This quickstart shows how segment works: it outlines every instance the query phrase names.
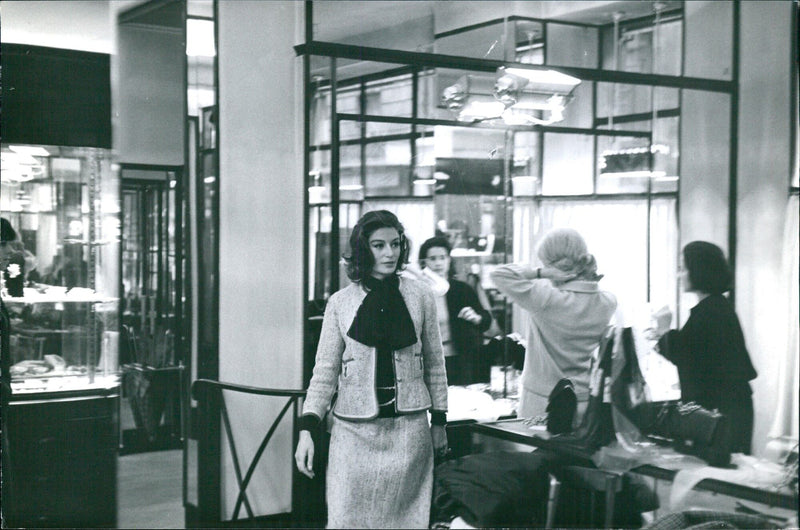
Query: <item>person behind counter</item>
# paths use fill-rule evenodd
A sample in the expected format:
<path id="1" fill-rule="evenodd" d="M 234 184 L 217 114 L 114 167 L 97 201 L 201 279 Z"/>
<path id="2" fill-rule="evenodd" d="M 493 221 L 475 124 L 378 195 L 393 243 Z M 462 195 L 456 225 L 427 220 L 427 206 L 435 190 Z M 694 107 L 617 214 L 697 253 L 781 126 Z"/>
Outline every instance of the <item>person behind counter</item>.
<path id="1" fill-rule="evenodd" d="M 332 409 L 332 425 L 326 482 L 327 528 L 428 528 L 432 492 L 434 451 L 442 457 L 448 447 L 445 429 L 447 402 L 447 380 L 433 292 L 424 283 L 398 275 L 408 260 L 408 246 L 403 227 L 393 213 L 382 210 L 365 213 L 357 223 L 349 239 L 350 253 L 344 257 L 347 274 L 353 283 L 331 296 L 326 308 L 314 367 L 299 425 L 300 432 L 295 458 L 299 471 L 309 477 L 314 477 L 313 464 L 315 443 L 312 437 L 329 408 L 338 384 L 338 396 Z M 431 409 L 431 426 L 426 412 Z"/>
<path id="2" fill-rule="evenodd" d="M 423 278 L 428 278 L 436 295 L 437 312 L 445 359 L 448 383 L 454 385 L 465 385 L 478 382 L 478 357 L 482 343 L 482 333 L 489 329 L 492 321 L 489 313 L 481 304 L 477 294 L 471 286 L 453 278 L 450 255 L 451 247 L 446 237 L 434 237 L 425 241 L 421 246 L 419 252 L 419 260 Z"/>
<path id="3" fill-rule="evenodd" d="M 740 323 L 732 305 L 723 294 L 731 289 L 732 275 L 722 250 L 714 244 L 703 241 L 695 241 L 686 245 L 682 252 L 683 265 L 679 273 L 679 279 L 685 292 L 696 292 L 699 301 L 691 310 L 690 317 L 680 330 L 669 330 L 673 314 L 668 310 L 659 311 L 655 316 L 656 328 L 647 331 L 650 339 L 658 340 L 657 351 L 678 367 L 682 401 L 693 401 L 708 409 L 717 409 L 728 417 L 733 438 L 732 451 L 750 454 L 754 417 L 751 388 L 749 382 L 757 376 L 747 351 Z"/>
<path id="4" fill-rule="evenodd" d="M 25 258 L 24 247 L 18 239 L 17 232 L 6 218 L 0 218 L 0 270 L 2 270 L 3 283 L 9 297 L 22 297 L 24 293 L 25 265 Z"/>
<path id="5" fill-rule="evenodd" d="M 589 253 L 583 237 L 574 229 L 562 228 L 548 232 L 538 247 L 537 254 L 544 267 L 534 269 L 524 264 L 510 264 L 498 266 L 491 274 L 496 287 L 529 314 L 530 327 L 521 382 L 520 401 L 517 413 L 518 417 L 533 417 L 545 414 L 549 394 L 560 379 L 568 377 L 573 383 L 578 403 L 573 425 L 579 424 L 588 403 L 591 359 L 616 310 L 617 302 L 613 294 L 599 289 L 598 282 L 603 276 L 597 273 L 597 264 L 593 255 Z"/>

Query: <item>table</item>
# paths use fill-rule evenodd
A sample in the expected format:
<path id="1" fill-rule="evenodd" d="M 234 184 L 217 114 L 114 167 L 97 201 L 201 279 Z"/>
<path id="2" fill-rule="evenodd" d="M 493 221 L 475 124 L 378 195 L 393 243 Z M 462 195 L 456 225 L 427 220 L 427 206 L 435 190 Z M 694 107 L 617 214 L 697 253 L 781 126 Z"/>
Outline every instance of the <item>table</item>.
<path id="1" fill-rule="evenodd" d="M 706 478 L 697 483 L 693 488 L 785 509 L 798 510 L 798 497 L 788 491 L 774 491 L 712 478 Z M 543 426 L 532 428 L 525 424 L 523 419 L 515 419 L 492 422 L 476 423 L 467 426 L 473 432 L 483 435 L 535 447 L 548 449 L 557 452 L 557 446 L 549 441 L 550 436 Z M 628 471 L 660 480 L 672 481 L 680 470 L 648 464 L 642 464 Z M 585 454 L 586 461 L 590 461 L 592 455 Z M 665 452 L 672 450 L 664 448 Z"/>

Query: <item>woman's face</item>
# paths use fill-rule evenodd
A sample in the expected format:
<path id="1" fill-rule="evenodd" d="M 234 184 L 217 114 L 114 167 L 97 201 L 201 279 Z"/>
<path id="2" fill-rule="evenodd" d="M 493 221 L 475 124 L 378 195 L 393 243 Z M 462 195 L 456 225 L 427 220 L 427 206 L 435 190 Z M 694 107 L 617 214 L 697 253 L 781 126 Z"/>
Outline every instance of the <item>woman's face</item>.
<path id="1" fill-rule="evenodd" d="M 371 273 L 374 278 L 382 279 L 394 274 L 397 268 L 401 249 L 401 240 L 398 231 L 394 228 L 385 227 L 376 230 L 369 236 L 368 243 L 374 260 L 374 264 Z"/>
<path id="2" fill-rule="evenodd" d="M 681 261 L 681 265 L 678 271 L 678 278 L 684 292 L 692 292 L 694 289 L 691 282 L 688 269 L 686 266 L 685 259 L 682 255 Z"/>
<path id="3" fill-rule="evenodd" d="M 442 278 L 447 278 L 450 266 L 451 259 L 446 248 L 440 247 L 433 247 L 428 250 L 424 261 L 426 266 Z"/>

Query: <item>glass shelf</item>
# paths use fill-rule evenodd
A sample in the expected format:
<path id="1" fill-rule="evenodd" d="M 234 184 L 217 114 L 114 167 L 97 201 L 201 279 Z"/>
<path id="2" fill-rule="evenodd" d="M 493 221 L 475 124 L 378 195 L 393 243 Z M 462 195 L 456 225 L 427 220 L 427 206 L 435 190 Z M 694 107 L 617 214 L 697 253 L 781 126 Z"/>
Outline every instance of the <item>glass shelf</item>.
<path id="1" fill-rule="evenodd" d="M 0 197 L 0 215 L 9 221 L 18 235 L 13 257 L 4 256 L 1 294 L 9 317 L 9 373 L 13 395 L 31 396 L 40 393 L 104 390 L 119 384 L 119 275 L 120 223 L 119 176 L 112 167 L 110 150 L 56 146 L 14 146 L 2 144 L 4 172 Z M 9 269 L 13 261 L 17 266 L 13 271 Z"/>

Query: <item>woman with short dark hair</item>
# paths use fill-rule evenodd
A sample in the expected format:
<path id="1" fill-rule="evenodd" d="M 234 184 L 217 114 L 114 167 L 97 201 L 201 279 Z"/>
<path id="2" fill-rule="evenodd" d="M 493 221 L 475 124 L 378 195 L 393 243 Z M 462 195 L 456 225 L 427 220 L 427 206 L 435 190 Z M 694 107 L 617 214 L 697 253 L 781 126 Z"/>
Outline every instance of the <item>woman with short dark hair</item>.
<path id="1" fill-rule="evenodd" d="M 693 401 L 708 409 L 717 409 L 728 417 L 733 438 L 732 452 L 750 453 L 754 418 L 751 388 L 749 382 L 757 376 L 747 351 L 741 326 L 732 304 L 723 294 L 731 289 L 732 275 L 722 250 L 714 244 L 703 241 L 694 241 L 685 246 L 682 253 L 683 265 L 679 277 L 684 291 L 697 293 L 699 301 L 691 310 L 690 317 L 680 330 L 670 330 L 672 312 L 664 311 L 656 315 L 656 327 L 649 338 L 658 339 L 658 352 L 677 366 L 681 388 L 681 400 Z"/>
<path id="2" fill-rule="evenodd" d="M 451 249 L 449 241 L 444 237 L 439 236 L 428 239 L 420 247 L 419 260 L 423 273 L 423 278 L 429 278 L 436 296 L 437 312 L 445 359 L 448 383 L 452 385 L 466 385 L 478 382 L 488 382 L 488 374 L 479 373 L 480 361 L 479 354 L 482 343 L 482 333 L 490 327 L 492 321 L 489 313 L 481 304 L 477 294 L 471 286 L 455 279 L 450 255 Z"/>
<path id="3" fill-rule="evenodd" d="M 407 261 L 408 246 L 402 225 L 393 213 L 383 210 L 365 213 L 354 228 L 349 240 L 351 253 L 344 257 L 347 274 L 353 283 L 332 295 L 327 304 L 313 372 L 299 425 L 300 435 L 295 455 L 296 464 L 301 473 L 313 478 L 314 441 L 310 433 L 317 432 L 322 419 L 331 407 L 334 391 L 339 394 L 332 408 L 332 423 L 326 487 L 328 528 L 428 528 L 432 492 L 434 450 L 442 457 L 448 447 L 445 430 L 447 402 L 447 382 L 433 294 L 423 282 L 398 276 Z"/>

